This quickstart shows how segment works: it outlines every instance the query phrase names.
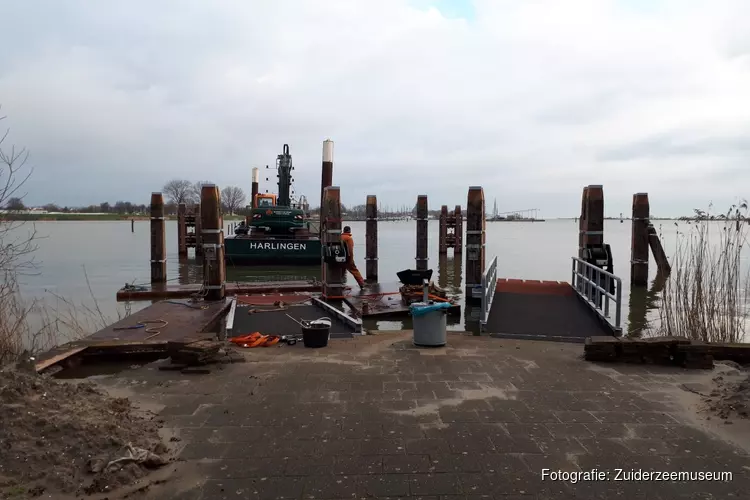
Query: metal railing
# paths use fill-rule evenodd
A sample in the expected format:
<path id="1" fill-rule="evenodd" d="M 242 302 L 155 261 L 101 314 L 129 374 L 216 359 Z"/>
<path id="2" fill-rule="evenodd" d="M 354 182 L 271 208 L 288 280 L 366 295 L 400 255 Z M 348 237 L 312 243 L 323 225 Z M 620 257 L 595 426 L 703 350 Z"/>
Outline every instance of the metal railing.
<path id="1" fill-rule="evenodd" d="M 497 286 L 497 256 L 493 258 L 493 259 L 482 275 L 481 284 L 481 301 L 480 324 L 480 330 L 484 330 L 487 322 L 489 313 Z"/>
<path id="2" fill-rule="evenodd" d="M 621 322 L 622 308 L 622 280 L 615 275 L 577 257 L 572 257 L 572 277 L 571 284 L 574 289 L 598 315 L 610 324 L 616 333 L 622 332 Z M 615 310 L 615 318 L 613 324 L 610 318 L 610 300 L 614 302 Z"/>

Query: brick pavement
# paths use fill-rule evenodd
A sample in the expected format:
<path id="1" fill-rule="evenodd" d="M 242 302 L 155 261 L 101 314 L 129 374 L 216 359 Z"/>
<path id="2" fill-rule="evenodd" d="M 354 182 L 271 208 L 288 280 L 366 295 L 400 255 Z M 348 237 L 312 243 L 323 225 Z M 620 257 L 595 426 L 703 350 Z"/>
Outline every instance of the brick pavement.
<path id="1" fill-rule="evenodd" d="M 475 498 L 520 499 L 665 499 L 745 498 L 750 488 L 750 461 L 748 453 L 695 427 L 675 395 L 675 384 L 693 375 L 677 369 L 595 365 L 582 360 L 582 346 L 451 335 L 447 349 L 415 349 L 403 333 L 334 341 L 328 349 L 314 350 L 288 346 L 247 351 L 248 363 L 229 365 L 209 375 L 182 375 L 144 367 L 114 380 L 119 384 L 136 388 L 143 400 L 165 405 L 160 415 L 180 435 L 181 455 L 191 470 L 150 491 L 149 496 L 166 500 L 411 498 L 443 500 Z M 732 482 L 639 482 L 607 481 L 578 483 L 542 481 L 542 468 L 567 471 L 602 470 L 614 475 L 616 468 L 662 471 L 731 471 L 734 476 Z"/>

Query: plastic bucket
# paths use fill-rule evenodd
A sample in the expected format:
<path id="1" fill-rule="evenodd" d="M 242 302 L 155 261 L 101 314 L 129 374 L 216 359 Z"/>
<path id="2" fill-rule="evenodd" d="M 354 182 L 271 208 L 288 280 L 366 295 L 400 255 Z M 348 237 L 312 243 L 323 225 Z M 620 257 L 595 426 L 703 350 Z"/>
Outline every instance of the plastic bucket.
<path id="1" fill-rule="evenodd" d="M 310 324 L 312 325 L 302 327 L 303 346 L 310 348 L 327 347 L 330 336 L 330 325 L 322 324 Z"/>

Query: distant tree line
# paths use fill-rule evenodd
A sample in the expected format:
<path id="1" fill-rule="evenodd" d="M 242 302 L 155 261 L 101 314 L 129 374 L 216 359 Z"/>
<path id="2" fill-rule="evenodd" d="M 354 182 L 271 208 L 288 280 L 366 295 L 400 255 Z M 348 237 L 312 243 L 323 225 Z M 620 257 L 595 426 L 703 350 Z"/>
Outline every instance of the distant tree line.
<path id="1" fill-rule="evenodd" d="M 203 181 L 193 182 L 183 179 L 174 179 L 167 182 L 163 187 L 162 192 L 166 198 L 166 202 L 175 206 L 181 203 L 191 206 L 200 202 L 200 198 L 202 187 L 207 184 L 213 184 L 209 181 Z M 231 215 L 237 214 L 243 212 L 247 201 L 247 197 L 242 188 L 235 186 L 226 186 L 221 191 L 221 201 L 225 212 Z"/>

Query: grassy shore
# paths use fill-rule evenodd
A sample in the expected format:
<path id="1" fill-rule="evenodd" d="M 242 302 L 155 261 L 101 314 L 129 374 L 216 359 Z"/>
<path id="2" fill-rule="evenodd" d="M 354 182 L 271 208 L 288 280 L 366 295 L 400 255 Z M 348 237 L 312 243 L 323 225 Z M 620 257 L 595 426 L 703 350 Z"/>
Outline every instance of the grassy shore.
<path id="1" fill-rule="evenodd" d="M 0 215 L 4 220 L 11 221 L 128 221 L 132 220 L 141 221 L 145 221 L 149 220 L 149 216 L 139 215 L 103 214 L 61 213 L 63 214 L 4 214 Z M 228 221 L 243 220 L 245 216 L 225 215 L 223 220 Z M 166 220 L 177 220 L 177 215 L 166 216 Z"/>

